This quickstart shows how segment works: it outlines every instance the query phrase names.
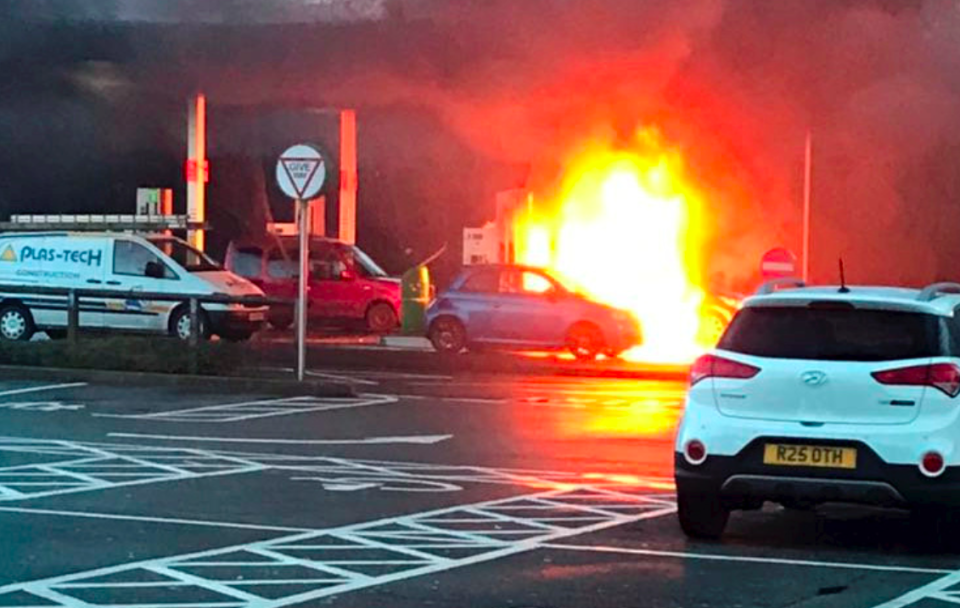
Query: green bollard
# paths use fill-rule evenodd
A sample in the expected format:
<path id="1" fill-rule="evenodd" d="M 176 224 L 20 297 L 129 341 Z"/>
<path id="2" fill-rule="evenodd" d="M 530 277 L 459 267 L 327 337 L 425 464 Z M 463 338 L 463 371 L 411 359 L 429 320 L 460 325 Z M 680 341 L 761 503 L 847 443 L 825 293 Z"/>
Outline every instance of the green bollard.
<path id="1" fill-rule="evenodd" d="M 412 268 L 404 273 L 401 278 L 401 329 L 403 334 L 421 336 L 425 334 L 425 311 L 431 299 L 430 277 L 428 268 L 424 264 Z"/>

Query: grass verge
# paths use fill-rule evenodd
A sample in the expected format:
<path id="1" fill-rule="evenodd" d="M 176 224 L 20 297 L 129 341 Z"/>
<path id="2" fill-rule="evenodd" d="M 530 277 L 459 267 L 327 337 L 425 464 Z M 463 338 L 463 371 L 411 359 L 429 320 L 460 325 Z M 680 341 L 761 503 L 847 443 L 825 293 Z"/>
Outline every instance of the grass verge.
<path id="1" fill-rule="evenodd" d="M 234 376 L 256 365 L 256 352 L 249 345 L 220 342 L 207 342 L 200 344 L 195 353 L 184 343 L 175 339 L 159 337 L 84 337 L 74 345 L 65 340 L 58 340 L 0 344 L 0 365 L 11 365 L 40 367 L 180 374 L 194 374 L 220 376 Z"/>

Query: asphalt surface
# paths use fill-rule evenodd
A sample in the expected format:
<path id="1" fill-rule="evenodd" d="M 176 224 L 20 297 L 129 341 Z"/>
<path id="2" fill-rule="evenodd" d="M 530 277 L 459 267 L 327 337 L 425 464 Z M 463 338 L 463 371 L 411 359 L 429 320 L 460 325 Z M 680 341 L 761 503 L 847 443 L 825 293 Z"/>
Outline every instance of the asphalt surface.
<path id="1" fill-rule="evenodd" d="M 735 514 L 722 542 L 686 541 L 676 525 L 671 480 L 671 442 L 685 386 L 678 382 L 544 376 L 437 374 L 324 368 L 311 374 L 353 384 L 357 398 L 277 398 L 266 394 L 232 395 L 145 386 L 57 385 L 7 380 L 0 388 L 0 606 L 241 607 L 322 606 L 365 607 L 768 607 L 934 607 L 960 604 L 960 547 L 933 541 L 906 513 L 834 506 L 811 512 L 788 512 L 770 504 L 761 512 Z"/>
<path id="2" fill-rule="evenodd" d="M 453 356 L 436 353 L 424 339 L 416 337 L 392 336 L 383 338 L 384 344 L 379 336 L 361 335 L 325 334 L 314 332 L 307 340 L 307 364 L 314 368 L 336 368 L 344 370 L 390 370 L 394 372 L 451 375 L 476 374 L 519 374 L 535 376 L 545 375 L 670 380 L 684 379 L 688 372 L 688 365 L 643 363 L 618 358 L 593 361 L 579 361 L 564 351 L 528 352 L 519 353 L 492 349 Z M 294 337 L 288 332 L 266 331 L 248 345 L 249 359 L 259 367 L 291 367 L 296 363 Z"/>

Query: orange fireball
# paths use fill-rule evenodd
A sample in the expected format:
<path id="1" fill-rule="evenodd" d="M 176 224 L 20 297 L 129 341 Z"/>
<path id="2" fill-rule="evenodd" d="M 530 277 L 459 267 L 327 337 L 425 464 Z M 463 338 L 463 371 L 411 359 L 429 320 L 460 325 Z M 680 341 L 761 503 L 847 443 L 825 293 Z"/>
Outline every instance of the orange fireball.
<path id="1" fill-rule="evenodd" d="M 518 262 L 547 267 L 577 284 L 593 299 L 633 312 L 643 325 L 644 345 L 624 355 L 633 360 L 682 363 L 690 361 L 710 345 L 698 343 L 704 294 L 701 284 L 701 195 L 686 176 L 681 152 L 667 146 L 657 129 L 641 129 L 632 145 L 624 150 L 605 145 L 593 145 L 571 162 L 552 212 L 532 212 L 516 221 L 514 238 Z"/>

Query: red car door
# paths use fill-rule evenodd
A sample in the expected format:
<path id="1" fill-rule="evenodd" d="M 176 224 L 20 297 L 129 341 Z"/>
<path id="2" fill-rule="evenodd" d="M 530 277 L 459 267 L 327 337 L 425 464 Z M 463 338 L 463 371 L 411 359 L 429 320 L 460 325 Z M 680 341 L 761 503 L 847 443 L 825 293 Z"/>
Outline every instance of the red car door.
<path id="1" fill-rule="evenodd" d="M 341 247 L 325 243 L 319 243 L 312 248 L 310 254 L 310 299 L 313 315 L 331 319 L 350 319 L 362 317 L 363 313 L 360 304 L 363 298 L 362 285 L 354 268 L 348 262 Z"/>

